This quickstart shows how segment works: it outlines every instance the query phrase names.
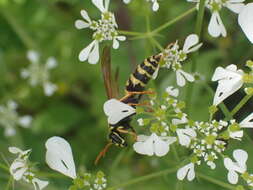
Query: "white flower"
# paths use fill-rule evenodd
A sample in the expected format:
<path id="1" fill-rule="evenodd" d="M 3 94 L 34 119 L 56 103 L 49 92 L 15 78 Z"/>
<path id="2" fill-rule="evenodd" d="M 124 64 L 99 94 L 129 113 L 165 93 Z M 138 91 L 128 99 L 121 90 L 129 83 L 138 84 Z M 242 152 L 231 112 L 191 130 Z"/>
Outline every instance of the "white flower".
<path id="1" fill-rule="evenodd" d="M 186 80 L 190 82 L 193 82 L 195 80 L 193 76 L 190 74 L 180 69 L 179 68 L 176 72 L 176 74 L 177 84 L 182 87 L 183 86 L 186 84 Z"/>
<path id="2" fill-rule="evenodd" d="M 127 4 L 131 2 L 131 0 L 123 0 L 123 2 Z"/>
<path id="3" fill-rule="evenodd" d="M 187 176 L 188 181 L 192 181 L 195 177 L 194 164 L 192 163 L 190 163 L 186 165 L 181 168 L 177 171 L 177 178 L 180 180 L 182 180 Z"/>
<path id="4" fill-rule="evenodd" d="M 183 124 L 187 122 L 188 122 L 187 116 L 184 112 L 182 116 L 180 119 L 179 119 L 176 118 L 172 119 L 172 124 L 175 125 Z"/>
<path id="5" fill-rule="evenodd" d="M 173 87 L 174 86 L 170 86 L 166 88 L 166 93 L 167 91 L 168 95 L 176 97 L 179 95 L 179 90 L 178 89 Z"/>
<path id="6" fill-rule="evenodd" d="M 231 139 L 232 138 L 237 140 L 241 140 L 241 139 L 243 136 L 243 131 L 241 130 L 237 131 L 229 131 L 229 135 Z"/>
<path id="7" fill-rule="evenodd" d="M 219 104 L 229 96 L 231 95 L 239 89 L 240 89 L 243 84 L 243 71 L 241 70 L 237 70 L 237 66 L 232 64 L 228 66 L 225 69 L 221 67 L 216 68 L 215 72 L 212 78 L 212 81 L 218 81 L 218 86 L 215 93 L 213 103 L 215 106 Z"/>
<path id="8" fill-rule="evenodd" d="M 10 172 L 14 179 L 18 181 L 18 180 L 22 179 L 25 173 L 28 169 L 27 160 L 31 151 L 30 149 L 25 151 L 23 151 L 20 149 L 16 147 L 9 147 L 9 152 L 14 153 L 12 154 L 17 154 L 18 156 L 13 162 L 10 166 Z"/>
<path id="9" fill-rule="evenodd" d="M 183 146 L 189 147 L 190 143 L 191 143 L 191 139 L 194 139 L 197 135 L 194 129 L 188 128 L 184 129 L 177 129 L 176 132 L 178 136 L 179 140 L 179 143 Z"/>
<path id="10" fill-rule="evenodd" d="M 159 7 L 159 5 L 157 1 L 158 0 L 148 0 L 146 1 L 151 1 L 153 3 L 152 8 L 153 11 L 158 11 Z"/>
<path id="11" fill-rule="evenodd" d="M 46 187 L 49 183 L 48 181 L 41 180 L 37 178 L 36 178 L 34 174 L 30 172 L 26 172 L 24 178 L 23 177 L 24 181 L 25 181 L 29 183 L 32 183 L 34 187 L 35 190 L 41 190 Z"/>
<path id="12" fill-rule="evenodd" d="M 5 130 L 4 132 L 5 136 L 14 136 L 16 133 L 16 126 L 20 126 L 26 128 L 30 127 L 31 125 L 30 126 L 32 119 L 31 115 L 19 116 L 16 110 L 18 106 L 17 103 L 11 100 L 10 100 L 5 104 L 7 105 L 1 105 L 0 108 L 0 124 Z"/>
<path id="13" fill-rule="evenodd" d="M 151 136 L 140 135 L 137 137 L 137 141 L 139 142 L 134 143 L 133 147 L 136 152 L 140 154 L 151 156 L 155 155 L 159 157 L 166 155 L 169 151 L 169 145 L 175 142 L 177 138 L 173 137 L 160 137 L 158 136 L 154 133 L 152 133 Z"/>
<path id="14" fill-rule="evenodd" d="M 251 113 L 251 114 L 247 116 L 244 120 L 239 123 L 241 124 L 239 124 L 241 128 L 253 128 L 253 113 Z"/>
<path id="15" fill-rule="evenodd" d="M 227 174 L 228 181 L 232 184 L 237 184 L 238 180 L 238 176 L 237 172 L 243 174 L 247 169 L 246 162 L 248 158 L 248 156 L 247 152 L 241 149 L 237 149 L 233 151 L 233 156 L 236 162 L 234 162 L 229 158 L 224 158 L 224 164 L 226 168 L 228 171 L 228 176 Z"/>
<path id="16" fill-rule="evenodd" d="M 179 49 L 179 46 L 177 42 L 172 45 L 169 46 L 165 49 L 163 57 L 165 62 L 164 66 L 162 66 L 168 68 L 172 68 L 176 73 L 177 84 L 180 86 L 184 86 L 186 82 L 186 80 L 192 82 L 195 80 L 193 76 L 190 74 L 182 70 L 182 62 L 186 60 L 187 58 L 187 54 L 198 50 L 202 45 L 202 43 L 199 43 L 199 37 L 195 34 L 190 34 L 186 39 L 182 50 Z"/>
<path id="17" fill-rule="evenodd" d="M 208 27 L 208 31 L 211 36 L 214 37 L 219 37 L 221 35 L 224 37 L 226 37 L 227 33 L 223 23 L 220 17 L 219 12 L 215 11 L 212 14 Z"/>
<path id="18" fill-rule="evenodd" d="M 71 178 L 75 179 L 76 177 L 76 171 L 75 164 L 73 159 L 71 147 L 68 142 L 64 139 L 60 137 L 54 136 L 56 137 L 52 137 L 47 140 L 45 145 L 47 150 L 46 153 L 46 162 L 50 168 L 59 172 Z"/>
<path id="19" fill-rule="evenodd" d="M 246 5 L 245 6 L 241 11 L 239 14 L 238 18 L 238 22 L 239 24 L 246 36 L 248 38 L 251 43 L 253 43 L 253 18 L 252 20 L 253 16 L 253 3 L 250 3 Z"/>
<path id="20" fill-rule="evenodd" d="M 140 126 L 144 126 L 144 120 L 141 118 L 140 117 L 137 121 Z"/>
<path id="21" fill-rule="evenodd" d="M 123 36 L 120 36 L 116 30 L 118 27 L 115 19 L 114 14 L 108 11 L 109 5 L 110 0 L 92 0 L 92 2 L 101 12 L 101 19 L 97 21 L 92 21 L 85 10 L 81 10 L 81 16 L 83 17 L 84 21 L 79 19 L 75 22 L 75 26 L 78 30 L 79 29 L 89 28 L 94 31 L 93 35 L 93 39 L 94 39 L 88 46 L 81 51 L 79 55 L 79 59 L 80 61 L 84 61 L 89 60 L 87 61 L 91 64 L 96 64 L 99 60 L 99 43 L 105 41 L 113 41 L 113 48 L 118 50 L 119 44 L 118 40 L 119 41 L 125 41 L 127 37 Z"/>
<path id="22" fill-rule="evenodd" d="M 57 90 L 57 86 L 56 85 L 51 83 L 50 80 L 50 70 L 56 67 L 57 66 L 57 62 L 55 58 L 54 57 L 50 57 L 47 59 L 45 64 L 41 64 L 40 61 L 40 57 L 38 53 L 32 50 L 31 50 L 27 52 L 27 58 L 30 60 L 31 64 L 26 68 L 22 69 L 20 74 L 22 78 L 27 79 L 28 79 L 28 81 L 31 86 L 35 86 L 40 85 L 44 88 L 44 92 L 46 96 L 50 96 Z"/>

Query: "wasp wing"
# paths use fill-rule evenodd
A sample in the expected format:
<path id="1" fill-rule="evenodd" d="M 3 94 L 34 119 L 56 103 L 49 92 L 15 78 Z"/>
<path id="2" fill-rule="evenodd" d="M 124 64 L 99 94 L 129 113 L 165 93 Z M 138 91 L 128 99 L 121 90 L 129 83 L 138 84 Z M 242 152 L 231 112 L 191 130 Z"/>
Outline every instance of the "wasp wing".
<path id="1" fill-rule="evenodd" d="M 121 101 L 114 99 L 110 99 L 104 103 L 104 112 L 108 117 L 108 123 L 113 125 L 117 123 L 123 119 L 135 113 L 136 113 L 135 109 L 132 107 L 126 104 L 121 102 Z"/>

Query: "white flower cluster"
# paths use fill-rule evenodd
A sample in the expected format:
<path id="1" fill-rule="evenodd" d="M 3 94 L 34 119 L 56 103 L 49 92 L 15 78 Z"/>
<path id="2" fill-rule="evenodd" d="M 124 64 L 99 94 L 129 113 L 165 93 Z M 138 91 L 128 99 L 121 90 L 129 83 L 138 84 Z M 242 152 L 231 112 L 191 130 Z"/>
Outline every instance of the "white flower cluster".
<path id="1" fill-rule="evenodd" d="M 45 144 L 47 150 L 46 153 L 46 162 L 50 168 L 59 172 L 73 179 L 74 184 L 70 187 L 70 190 L 82 189 L 87 186 L 90 190 L 102 190 L 106 188 L 107 186 L 107 181 L 103 172 L 99 171 L 99 173 L 98 171 L 94 180 L 92 180 L 92 175 L 89 173 L 84 173 L 81 177 L 77 176 L 76 169 L 72 153 L 72 150 L 70 144 L 64 139 L 60 137 L 56 136 L 48 139 Z"/>
<path id="2" fill-rule="evenodd" d="M 253 3 L 250 3 L 246 5 L 243 2 L 246 0 L 205 0 L 205 6 L 210 10 L 212 14 L 208 27 L 208 33 L 213 37 L 217 37 L 221 36 L 225 37 L 227 36 L 227 32 L 225 27 L 221 19 L 220 14 L 220 13 L 224 7 L 227 8 L 233 12 L 240 15 L 238 17 L 238 22 L 245 34 L 251 42 L 252 44 L 253 42 L 253 33 L 252 35 L 253 29 L 252 17 L 253 15 Z M 197 3 L 197 9 L 199 6 L 200 0 L 187 0 L 188 2 L 192 2 Z"/>
<path id="3" fill-rule="evenodd" d="M 84 10 L 81 11 L 81 14 L 84 20 L 77 20 L 75 23 L 76 28 L 79 29 L 89 28 L 94 31 L 93 35 L 93 39 L 94 39 L 89 45 L 80 52 L 79 56 L 79 60 L 81 61 L 85 61 L 88 59 L 89 64 L 95 64 L 98 62 L 99 58 L 99 43 L 105 41 L 113 41 L 113 48 L 118 50 L 119 44 L 118 40 L 119 41 L 123 41 L 127 38 L 124 36 L 120 36 L 117 31 L 118 26 L 115 19 L 114 14 L 108 11 L 109 5 L 110 0 L 92 0 L 93 4 L 101 11 L 101 17 L 98 21 L 94 21 L 90 19 L 87 12 Z"/>
<path id="4" fill-rule="evenodd" d="M 177 84 L 180 86 L 184 86 L 186 82 L 186 80 L 192 82 L 194 81 L 194 77 L 190 74 L 182 70 L 182 62 L 186 60 L 187 58 L 187 54 L 198 50 L 202 45 L 202 43 L 199 43 L 199 37 L 195 34 L 190 34 L 186 39 L 184 43 L 183 49 L 180 49 L 180 48 L 177 41 L 173 44 L 170 45 L 164 50 L 163 55 L 164 64 L 163 67 L 170 69 L 171 67 L 176 74 Z"/>
<path id="5" fill-rule="evenodd" d="M 159 2 L 158 4 L 157 0 L 147 0 L 145 1 L 150 1 L 152 4 L 152 10 L 154 11 L 158 11 L 159 7 Z M 123 0 L 123 2 L 127 4 L 131 2 L 131 0 Z"/>
<path id="6" fill-rule="evenodd" d="M 27 56 L 28 60 L 32 63 L 26 68 L 21 70 L 21 77 L 29 80 L 29 84 L 32 86 L 42 85 L 46 96 L 50 96 L 57 90 L 57 86 L 51 82 L 50 81 L 50 70 L 56 67 L 57 66 L 57 62 L 55 58 L 54 57 L 50 57 L 47 59 L 45 64 L 41 64 L 40 61 L 40 56 L 38 52 L 32 50 L 28 51 Z"/>
<path id="7" fill-rule="evenodd" d="M 17 155 L 17 157 L 10 166 L 10 173 L 16 181 L 23 180 L 28 183 L 32 184 L 35 190 L 41 190 L 47 186 L 48 185 L 48 181 L 44 181 L 37 178 L 36 178 L 29 165 L 29 161 L 28 159 L 31 152 L 31 150 L 22 151 L 22 150 L 16 147 L 9 147 L 9 152 L 10 152 Z"/>
<path id="8" fill-rule="evenodd" d="M 3 128 L 4 126 L 4 135 L 7 136 L 14 136 L 16 133 L 16 126 L 20 126 L 26 128 L 30 127 L 31 121 L 32 121 L 32 117 L 30 115 L 20 116 L 18 115 L 17 110 L 16 112 L 18 106 L 17 103 L 11 100 L 9 100 L 6 105 L 0 105 L 0 124 Z"/>

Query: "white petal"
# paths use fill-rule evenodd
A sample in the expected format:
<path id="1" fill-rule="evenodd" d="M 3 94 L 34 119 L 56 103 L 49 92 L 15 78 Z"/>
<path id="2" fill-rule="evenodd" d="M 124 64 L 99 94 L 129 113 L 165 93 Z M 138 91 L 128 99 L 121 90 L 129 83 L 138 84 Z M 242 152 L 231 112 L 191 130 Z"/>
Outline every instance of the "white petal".
<path id="1" fill-rule="evenodd" d="M 195 164 L 191 163 L 189 172 L 188 173 L 187 177 L 188 181 L 192 181 L 195 177 L 194 165 Z"/>
<path id="2" fill-rule="evenodd" d="M 46 84 L 45 82 L 43 86 L 44 88 L 44 92 L 46 96 L 50 96 L 54 94 L 53 93 L 57 90 L 57 86 L 55 84 L 48 82 Z"/>
<path id="3" fill-rule="evenodd" d="M 30 75 L 30 71 L 26 69 L 22 69 L 20 74 L 23 79 L 24 77 L 24 79 L 29 77 Z"/>
<path id="4" fill-rule="evenodd" d="M 193 76 L 190 74 L 182 70 L 180 70 L 180 71 L 187 81 L 193 82 L 195 80 Z"/>
<path id="5" fill-rule="evenodd" d="M 105 0 L 105 10 L 108 11 L 109 7 L 110 0 Z"/>
<path id="6" fill-rule="evenodd" d="M 51 69 L 55 68 L 57 66 L 57 62 L 55 58 L 53 57 L 49 57 L 47 60 L 46 64 L 46 68 Z"/>
<path id="7" fill-rule="evenodd" d="M 92 0 L 92 2 L 102 13 L 106 11 L 104 5 L 103 4 L 103 0 Z"/>
<path id="8" fill-rule="evenodd" d="M 85 21 L 88 21 L 86 22 L 91 23 L 91 19 L 89 18 L 88 14 L 85 10 L 81 10 L 81 12 L 80 12 Z"/>
<path id="9" fill-rule="evenodd" d="M 117 39 L 120 41 L 125 41 L 126 39 L 126 37 L 124 36 L 117 36 Z"/>
<path id="10" fill-rule="evenodd" d="M 153 11 L 157 11 L 159 9 L 159 5 L 156 0 L 153 4 L 152 9 Z"/>
<path id="11" fill-rule="evenodd" d="M 226 35 L 226 30 L 223 24 L 219 14 L 218 12 L 213 12 L 211 18 L 210 22 L 208 26 L 208 31 L 211 36 L 215 37 L 219 37 L 221 34 L 224 38 Z"/>
<path id="12" fill-rule="evenodd" d="M 16 132 L 15 128 L 11 127 L 9 127 L 5 129 L 4 134 L 6 137 L 10 137 L 15 135 L 16 133 Z"/>
<path id="13" fill-rule="evenodd" d="M 136 113 L 135 109 L 133 107 L 121 102 L 121 101 L 115 99 L 111 99 L 107 101 L 106 101 L 103 106 L 104 112 L 108 117 L 108 123 L 113 125 L 116 124 L 123 119 L 127 117 Z"/>
<path id="14" fill-rule="evenodd" d="M 114 49 L 118 49 L 119 47 L 119 43 L 117 39 L 115 39 L 117 38 L 113 39 L 113 47 Z"/>
<path id="15" fill-rule="evenodd" d="M 241 168 L 245 168 L 246 166 L 246 162 L 248 158 L 248 153 L 245 151 L 241 149 L 237 149 L 233 151 L 233 156 L 238 163 Z"/>
<path id="16" fill-rule="evenodd" d="M 29 50 L 27 53 L 27 58 L 33 63 L 37 63 L 39 60 L 39 56 L 38 52 L 37 52 L 33 50 Z"/>
<path id="17" fill-rule="evenodd" d="M 138 143 L 139 142 L 143 142 L 147 140 L 150 136 L 142 135 L 138 135 L 137 138 Z"/>
<path id="18" fill-rule="evenodd" d="M 85 48 L 80 52 L 79 56 L 79 60 L 82 61 L 86 61 L 88 58 L 90 53 L 96 42 L 95 40 L 93 41 Z"/>
<path id="19" fill-rule="evenodd" d="M 19 120 L 19 124 L 23 127 L 28 128 L 30 125 L 32 121 L 32 117 L 29 115 L 25 115 L 27 116 L 20 117 Z"/>
<path id="20" fill-rule="evenodd" d="M 190 145 L 191 139 L 191 138 L 195 138 L 197 134 L 196 133 L 193 129 L 177 129 L 176 132 L 178 136 L 179 140 L 179 143 L 183 146 L 189 147 L 188 146 Z"/>
<path id="21" fill-rule="evenodd" d="M 87 23 L 82 20 L 76 20 L 75 23 L 75 27 L 78 29 L 82 29 L 87 28 L 91 25 L 88 23 Z"/>
<path id="22" fill-rule="evenodd" d="M 11 164 L 10 168 L 10 172 L 15 180 L 20 180 L 23 176 L 25 172 L 26 172 L 28 168 L 26 167 L 25 162 L 21 161 L 15 161 Z"/>
<path id="23" fill-rule="evenodd" d="M 230 134 L 229 134 L 231 138 L 239 140 L 241 140 L 241 139 L 243 136 L 243 132 L 241 129 L 240 131 L 230 132 Z"/>
<path id="24" fill-rule="evenodd" d="M 46 187 L 49 183 L 48 181 L 41 180 L 37 178 L 33 178 L 32 181 L 32 182 L 34 186 L 35 190 L 41 190 Z"/>
<path id="25" fill-rule="evenodd" d="M 75 177 L 76 179 L 76 171 L 74 161 L 73 159 L 71 147 L 68 142 L 64 139 L 60 137 L 56 137 L 56 136 L 48 139 L 45 145 L 47 150 L 46 155 L 46 162 L 49 166 L 50 168 L 59 172 L 74 179 Z"/>
<path id="26" fill-rule="evenodd" d="M 250 3 L 246 5 L 239 14 L 238 18 L 238 22 L 239 24 L 246 36 L 252 44 L 253 42 L 253 3 Z"/>
<path id="27" fill-rule="evenodd" d="M 177 70 L 176 73 L 176 77 L 177 85 L 182 86 L 180 87 L 184 86 L 186 81 L 185 80 L 185 79 L 181 73 L 180 70 Z"/>
<path id="28" fill-rule="evenodd" d="M 155 136 L 152 134 L 148 139 L 143 142 L 138 142 L 134 143 L 133 147 L 136 152 L 140 154 L 151 156 L 154 154 L 154 140 Z"/>
<path id="29" fill-rule="evenodd" d="M 99 44 L 96 40 L 94 46 L 93 51 L 92 49 L 89 55 L 88 62 L 91 64 L 96 64 L 98 62 L 99 58 Z"/>
<path id="30" fill-rule="evenodd" d="M 245 128 L 253 128 L 253 113 L 252 113 L 246 117 L 240 124 L 240 127 Z"/>
<path id="31" fill-rule="evenodd" d="M 238 180 L 238 175 L 235 171 L 231 170 L 232 171 L 229 171 L 227 176 L 228 180 L 231 184 L 237 184 Z"/>
<path id="32" fill-rule="evenodd" d="M 24 152 L 22 150 L 16 147 L 9 147 L 8 149 L 10 153 L 16 154 Z"/>
<path id="33" fill-rule="evenodd" d="M 193 163 L 190 163 L 186 165 L 181 168 L 177 171 L 177 177 L 179 180 L 183 180 L 186 176 L 189 170 L 193 167 L 194 167 Z M 192 179 L 193 175 L 191 171 L 191 174 L 190 179 Z"/>
<path id="34" fill-rule="evenodd" d="M 131 0 L 123 0 L 124 3 L 128 4 Z"/>
<path id="35" fill-rule="evenodd" d="M 184 52 L 188 52 L 189 49 L 194 46 L 197 45 L 198 41 L 199 43 L 199 39 L 198 35 L 194 34 L 190 34 L 189 37 L 188 35 L 184 43 L 183 50 Z"/>
<path id="36" fill-rule="evenodd" d="M 239 14 L 244 7 L 245 5 L 242 3 L 232 3 L 230 0 L 226 5 L 227 8 L 236 13 Z"/>
<path id="37" fill-rule="evenodd" d="M 166 155 L 169 151 L 169 144 L 166 142 L 165 142 L 158 137 L 156 137 L 154 141 L 154 152 L 156 156 L 160 157 Z"/>
<path id="38" fill-rule="evenodd" d="M 179 89 L 175 88 L 171 86 L 170 86 L 166 88 L 166 92 L 171 96 L 177 97 L 179 94 Z"/>
<path id="39" fill-rule="evenodd" d="M 160 67 L 159 64 L 152 76 L 152 80 L 153 78 L 154 80 L 157 78 L 159 71 Z"/>

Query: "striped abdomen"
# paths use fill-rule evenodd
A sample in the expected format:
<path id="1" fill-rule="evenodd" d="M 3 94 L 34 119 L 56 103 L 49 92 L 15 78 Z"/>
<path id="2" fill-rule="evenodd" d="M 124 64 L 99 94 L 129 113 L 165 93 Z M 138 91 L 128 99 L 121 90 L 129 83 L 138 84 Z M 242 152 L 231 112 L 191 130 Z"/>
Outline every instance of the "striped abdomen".
<path id="1" fill-rule="evenodd" d="M 126 86 L 126 92 L 140 92 L 144 91 L 145 87 L 151 78 L 154 73 L 158 68 L 159 62 L 161 57 L 160 53 L 159 55 L 155 55 L 148 58 L 144 60 L 141 64 L 137 66 L 136 70 L 132 73 L 127 81 Z M 128 103 L 138 103 L 139 99 L 140 99 L 141 95 L 134 95 L 132 96 L 131 96 L 126 100 L 123 102 Z"/>

